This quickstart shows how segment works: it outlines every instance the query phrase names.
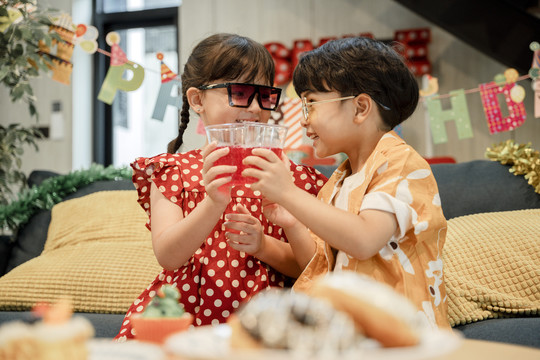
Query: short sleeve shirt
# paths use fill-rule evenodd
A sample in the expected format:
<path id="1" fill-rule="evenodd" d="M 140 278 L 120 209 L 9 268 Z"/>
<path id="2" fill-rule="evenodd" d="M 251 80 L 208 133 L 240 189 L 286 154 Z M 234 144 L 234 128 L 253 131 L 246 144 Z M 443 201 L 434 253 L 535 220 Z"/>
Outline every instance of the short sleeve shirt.
<path id="1" fill-rule="evenodd" d="M 359 260 L 344 252 L 333 249 L 321 239 L 314 235 L 318 251 L 294 286 L 300 288 L 307 286 L 312 278 L 327 271 L 337 271 L 348 270 L 366 274 L 389 285 L 412 300 L 419 310 L 419 315 L 431 324 L 449 328 L 447 317 L 447 298 L 444 284 L 442 252 L 446 236 L 447 225 L 442 210 L 437 185 L 428 163 L 411 147 L 406 144 L 395 132 L 391 131 L 383 136 L 359 172 L 352 175 L 348 159 L 336 170 L 319 194 L 319 198 L 325 202 L 355 214 L 367 209 L 373 209 L 393 213 L 397 219 L 398 229 L 385 246 L 372 258 L 365 260 Z"/>

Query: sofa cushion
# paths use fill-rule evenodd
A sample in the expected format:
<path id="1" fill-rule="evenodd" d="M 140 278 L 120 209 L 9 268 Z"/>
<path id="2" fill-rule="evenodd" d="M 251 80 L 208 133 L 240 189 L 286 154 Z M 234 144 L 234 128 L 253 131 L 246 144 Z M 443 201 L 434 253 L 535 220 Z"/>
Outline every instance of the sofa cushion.
<path id="1" fill-rule="evenodd" d="M 82 316 L 91 322 L 95 332 L 95 338 L 114 338 L 118 333 L 124 319 L 125 314 L 107 314 L 74 312 L 74 316 Z M 28 323 L 34 322 L 36 319 L 36 315 L 30 311 L 2 311 L 0 314 L 0 324 L 16 321 L 20 321 Z"/>
<path id="2" fill-rule="evenodd" d="M 19 229 L 16 238 L 6 270 L 8 272 L 23 263 L 39 255 L 43 251 L 47 235 L 47 231 L 51 218 L 51 210 L 41 210 L 32 216 L 29 222 L 24 226 Z M 108 181 L 104 180 L 94 182 L 78 190 L 63 199 L 67 200 L 80 197 L 94 192 L 106 190 L 133 190 L 134 186 L 131 180 Z M 41 171 L 36 171 L 31 174 L 29 178 L 29 184 L 38 185 L 45 179 L 54 175 L 54 173 L 48 173 Z"/>
<path id="3" fill-rule="evenodd" d="M 458 326 L 454 328 L 462 333 L 466 338 L 515 344 L 525 346 L 540 348 L 540 318 L 536 317 L 523 317 L 520 318 L 491 319 Z"/>
<path id="4" fill-rule="evenodd" d="M 137 202 L 137 194 L 135 190 L 128 191 L 103 191 L 61 202 L 52 208 L 52 218 L 46 242 L 42 254 L 22 264 L 0 278 L 0 310 L 28 310 L 36 303 L 42 301 L 53 302 L 62 297 L 71 297 L 75 312 L 125 313 L 133 301 L 161 270 L 153 254 L 149 231 L 145 227 L 146 215 Z"/>
<path id="5" fill-rule="evenodd" d="M 459 216 L 479 213 L 518 210 L 525 209 L 540 208 L 540 196 L 521 174 L 516 176 L 509 172 L 510 167 L 493 161 L 482 160 L 473 161 L 455 164 L 435 164 L 431 166 L 438 185 L 444 216 L 449 219 Z"/>
<path id="6" fill-rule="evenodd" d="M 455 218 L 448 221 L 448 231 L 444 251 L 445 277 L 448 299 L 449 321 L 452 326 L 474 322 L 487 319 L 523 316 L 535 316 L 540 314 L 540 256 L 539 245 L 540 223 L 540 209 L 485 213 Z"/>

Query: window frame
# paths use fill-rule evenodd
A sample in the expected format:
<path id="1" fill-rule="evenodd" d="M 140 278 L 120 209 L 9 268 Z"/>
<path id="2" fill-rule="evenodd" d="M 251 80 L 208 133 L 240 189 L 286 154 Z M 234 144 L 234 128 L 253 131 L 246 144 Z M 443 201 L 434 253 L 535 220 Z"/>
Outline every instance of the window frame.
<path id="1" fill-rule="evenodd" d="M 169 7 L 143 10 L 109 13 L 103 13 L 101 10 L 101 0 L 93 0 L 94 14 L 93 24 L 98 29 L 98 45 L 100 49 L 110 49 L 106 43 L 105 38 L 108 33 L 112 31 L 128 29 L 132 28 L 162 26 L 172 25 L 176 27 L 175 38 L 176 45 L 178 42 L 179 32 L 178 25 L 179 7 Z M 114 149 L 113 136 L 112 104 L 110 105 L 98 100 L 98 95 L 110 65 L 110 60 L 107 56 L 97 53 L 94 57 L 93 63 L 94 67 L 93 111 L 94 113 L 92 129 L 93 130 L 92 141 L 93 148 L 92 153 L 92 162 L 108 166 L 113 163 L 113 153 Z M 178 61 L 180 57 L 180 49 L 178 44 Z"/>

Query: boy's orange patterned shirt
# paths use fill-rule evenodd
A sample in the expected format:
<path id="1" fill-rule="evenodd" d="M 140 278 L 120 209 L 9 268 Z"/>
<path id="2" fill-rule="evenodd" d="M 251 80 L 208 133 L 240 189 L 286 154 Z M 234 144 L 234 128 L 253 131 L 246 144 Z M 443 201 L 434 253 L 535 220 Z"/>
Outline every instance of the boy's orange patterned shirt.
<path id="1" fill-rule="evenodd" d="M 313 234 L 317 247 L 316 253 L 293 287 L 297 290 L 309 288 L 311 281 L 316 277 L 330 271 L 348 270 L 366 274 L 390 285 L 397 291 L 408 297 L 418 307 L 419 315 L 432 324 L 444 328 L 450 327 L 447 317 L 447 297 L 444 282 L 442 252 L 446 236 L 447 224 L 442 211 L 437 185 L 428 163 L 411 147 L 404 142 L 395 132 L 391 131 L 383 136 L 361 170 L 357 174 L 352 174 L 348 160 L 341 164 L 318 194 L 319 199 L 352 213 L 358 214 L 364 209 L 374 209 L 394 213 L 398 224 L 398 229 L 387 244 L 372 258 L 361 261 L 343 252 L 334 250 L 320 238 Z"/>

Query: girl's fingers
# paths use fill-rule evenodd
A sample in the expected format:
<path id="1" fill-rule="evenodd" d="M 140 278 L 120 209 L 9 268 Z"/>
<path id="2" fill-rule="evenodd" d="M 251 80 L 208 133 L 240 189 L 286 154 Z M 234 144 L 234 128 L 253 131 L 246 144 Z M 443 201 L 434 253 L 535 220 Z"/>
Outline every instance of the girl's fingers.
<path id="1" fill-rule="evenodd" d="M 203 156 L 203 159 L 205 159 L 207 155 L 213 151 L 217 146 L 217 142 L 215 141 L 212 142 L 204 146 L 201 151 L 201 155 Z"/>
<path id="2" fill-rule="evenodd" d="M 228 165 L 220 165 L 212 167 L 205 173 L 206 179 L 207 177 L 208 181 L 212 181 L 220 175 L 225 174 L 231 174 L 235 172 L 237 168 L 236 166 Z"/>
<path id="3" fill-rule="evenodd" d="M 252 217 L 251 213 L 248 211 L 246 207 L 240 204 L 236 204 L 236 212 L 234 213 L 226 214 L 225 216 L 226 220 L 236 221 L 240 222 L 244 222 L 252 225 L 256 224 L 256 220 Z"/>
<path id="4" fill-rule="evenodd" d="M 215 179 L 212 181 L 212 185 L 218 188 L 232 181 L 232 177 L 222 177 L 224 178 Z M 206 183 L 205 186 L 207 186 Z"/>
<path id="5" fill-rule="evenodd" d="M 232 241 L 229 240 L 228 243 L 229 246 L 234 249 L 241 252 L 249 253 L 251 249 L 250 245 L 239 243 Z"/>
<path id="6" fill-rule="evenodd" d="M 251 214 L 244 205 L 240 204 L 239 205 L 238 203 L 236 208 L 239 213 L 242 213 L 247 215 L 251 215 Z"/>
<path id="7" fill-rule="evenodd" d="M 211 146 L 216 143 L 211 143 L 205 147 L 205 155 L 203 155 L 203 171 L 209 171 L 209 169 L 213 166 L 215 161 L 224 156 L 228 154 L 230 150 L 228 147 L 224 147 L 219 149 L 214 150 L 215 146 Z"/>
<path id="8" fill-rule="evenodd" d="M 242 221 L 238 221 L 234 220 L 236 221 L 227 221 L 223 223 L 223 225 L 226 229 L 230 229 L 243 232 L 245 235 L 253 233 L 253 224 L 246 222 Z"/>

